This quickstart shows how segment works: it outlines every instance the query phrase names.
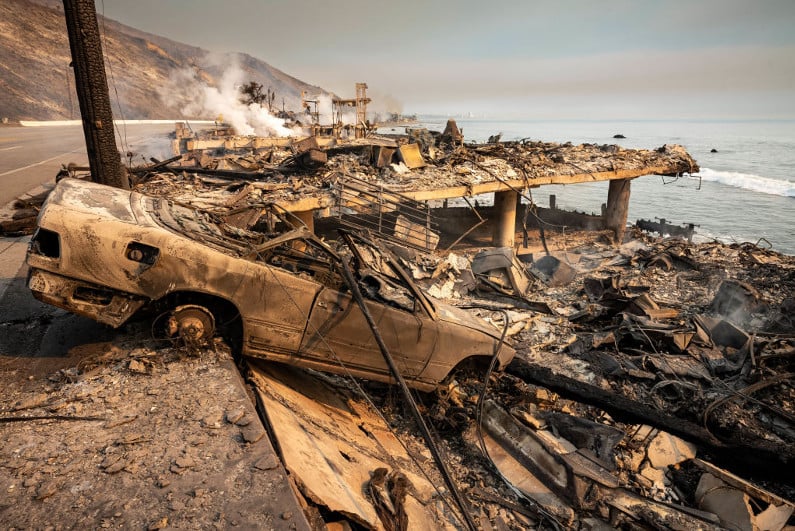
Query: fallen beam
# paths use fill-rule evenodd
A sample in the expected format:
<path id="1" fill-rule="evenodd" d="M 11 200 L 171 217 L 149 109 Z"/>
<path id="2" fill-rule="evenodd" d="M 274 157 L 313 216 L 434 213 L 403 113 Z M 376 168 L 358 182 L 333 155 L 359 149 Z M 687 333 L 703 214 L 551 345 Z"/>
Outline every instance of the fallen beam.
<path id="1" fill-rule="evenodd" d="M 561 374 L 554 373 L 550 368 L 531 363 L 517 357 L 506 367 L 506 372 L 514 375 L 528 382 L 548 388 L 566 398 L 598 407 L 610 414 L 613 418 L 621 422 L 647 424 L 700 445 L 714 454 L 720 465 L 747 473 L 753 476 L 764 475 L 772 479 L 788 480 L 791 463 L 795 460 L 795 449 L 769 441 L 762 441 L 752 444 L 741 441 L 722 441 L 702 426 L 690 421 L 673 416 L 663 411 L 612 392 Z"/>

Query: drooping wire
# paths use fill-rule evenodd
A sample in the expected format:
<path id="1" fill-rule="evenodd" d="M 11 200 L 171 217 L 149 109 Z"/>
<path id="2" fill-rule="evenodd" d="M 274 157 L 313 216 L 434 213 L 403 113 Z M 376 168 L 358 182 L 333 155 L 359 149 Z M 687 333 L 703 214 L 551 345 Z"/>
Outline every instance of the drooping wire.
<path id="1" fill-rule="evenodd" d="M 125 153 L 130 151 L 127 137 L 126 122 L 123 112 L 114 76 L 112 62 L 110 56 L 108 45 L 106 26 L 105 7 L 104 0 L 101 0 L 102 16 L 102 30 L 103 48 L 110 76 L 110 83 L 113 87 L 116 102 L 122 127 L 120 128 L 114 119 L 114 125 L 122 145 L 123 150 Z"/>
<path id="2" fill-rule="evenodd" d="M 376 322 L 369 311 L 352 271 L 347 262 L 343 259 L 341 266 L 343 277 L 358 305 L 359 305 L 382 355 L 408 404 L 415 422 L 423 437 L 436 465 L 446 484 L 451 495 L 455 501 L 463 518 L 467 528 L 472 531 L 476 531 L 477 527 L 472 516 L 469 511 L 468 504 L 459 490 L 439 451 L 438 446 L 433 438 L 417 405 L 409 389 L 377 328 Z"/>
<path id="3" fill-rule="evenodd" d="M 349 380 L 355 387 L 357 391 L 364 399 L 376 414 L 384 423 L 395 438 L 404 449 L 409 457 L 423 476 L 429 483 L 436 492 L 439 497 L 458 521 L 463 524 L 462 518 L 451 504 L 446 495 L 440 491 L 436 483 L 428 474 L 424 467 L 401 439 L 391 425 L 386 419 L 369 395 L 361 386 L 340 358 L 321 332 L 309 318 L 309 317 L 293 297 L 289 289 L 285 286 L 274 272 L 270 271 L 271 275 L 287 297 L 313 330 L 314 334 L 320 339 L 331 354 L 335 361 L 342 369 Z"/>
<path id="4" fill-rule="evenodd" d="M 476 405 L 475 417 L 476 423 L 476 432 L 481 452 L 490 463 L 497 474 L 510 489 L 519 497 L 530 503 L 540 515 L 549 520 L 556 529 L 562 531 L 564 528 L 557 518 L 540 506 L 512 484 L 500 471 L 489 454 L 482 431 L 482 423 L 483 405 L 492 373 L 495 368 L 510 325 L 510 319 L 506 309 L 492 307 L 484 305 L 463 305 L 458 308 L 471 309 L 483 309 L 503 313 L 504 325 L 501 335 L 496 345 L 488 368 L 486 372 L 481 390 Z"/>

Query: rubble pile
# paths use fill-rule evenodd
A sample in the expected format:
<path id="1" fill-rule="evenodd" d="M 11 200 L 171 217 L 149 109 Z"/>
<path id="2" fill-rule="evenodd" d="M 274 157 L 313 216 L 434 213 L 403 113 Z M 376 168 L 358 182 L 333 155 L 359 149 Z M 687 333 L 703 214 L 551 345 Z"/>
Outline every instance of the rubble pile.
<path id="1" fill-rule="evenodd" d="M 355 379 L 349 374 L 368 375 L 355 357 L 333 376 L 265 361 L 238 358 L 280 462 L 251 462 L 251 448 L 265 439 L 261 423 L 244 421 L 254 406 L 190 396 L 192 409 L 158 416 L 156 401 L 184 404 L 170 383 L 217 377 L 215 365 L 189 357 L 184 374 L 161 359 L 176 355 L 179 349 L 136 348 L 57 375 L 41 400 L 22 395 L 6 413 L 68 414 L 102 418 L 106 432 L 93 447 L 78 437 L 74 447 L 88 455 L 96 475 L 136 478 L 164 491 L 148 517 L 123 518 L 125 507 L 90 507 L 88 498 L 58 495 L 95 487 L 73 485 L 53 467 L 70 466 L 53 445 L 46 459 L 13 442 L 30 424 L 4 432 L 5 472 L 18 498 L 57 499 L 103 516 L 109 524 L 192 525 L 193 507 L 228 490 L 242 496 L 248 491 L 224 484 L 212 468 L 214 486 L 195 488 L 189 499 L 179 478 L 209 467 L 223 439 L 227 460 L 247 462 L 241 483 L 259 488 L 250 470 L 277 470 L 293 487 L 312 525 L 382 529 L 467 527 L 444 482 L 405 407 L 414 400 L 436 431 L 436 441 L 466 501 L 464 509 L 482 529 L 738 529 L 779 531 L 792 522 L 795 398 L 792 361 L 795 350 L 795 259 L 750 244 L 692 243 L 678 239 L 653 238 L 638 230 L 616 248 L 610 231 L 529 233 L 522 248 L 456 248 L 455 252 L 425 251 L 364 232 L 355 237 L 376 244 L 342 253 L 329 234 L 314 234 L 296 214 L 295 230 L 331 248 L 345 272 L 352 262 L 368 273 L 370 302 L 403 310 L 406 318 L 392 343 L 416 353 L 429 332 L 405 334 L 420 319 L 416 304 L 469 312 L 493 324 L 495 352 L 476 353 L 432 393 L 398 395 L 393 386 Z M 308 297 L 331 315 L 320 322 L 327 337 L 351 309 L 329 310 L 345 291 L 340 271 L 279 231 L 274 212 L 331 209 L 340 180 L 353 179 L 402 193 L 457 188 L 466 196 L 484 182 L 524 188 L 570 177 L 583 178 L 606 172 L 692 173 L 699 168 L 680 145 L 650 151 L 527 141 L 468 145 L 450 124 L 443 134 L 415 130 L 406 138 L 372 137 L 320 146 L 315 138 L 284 145 L 256 145 L 187 154 L 130 171 L 135 190 L 185 210 L 169 229 L 187 226 L 206 239 L 201 243 L 243 260 L 261 254 L 302 282 L 320 279 L 326 283 Z M 151 408 L 128 416 L 136 431 L 116 435 L 119 419 L 106 419 L 117 392 Z M 148 457 L 142 445 L 165 427 L 171 447 Z M 218 434 L 180 444 L 178 421 Z M 390 278 L 421 286 L 435 301 L 405 295 Z M 345 330 L 359 340 L 380 334 L 361 319 Z M 252 523 L 244 506 L 238 518 L 219 513 L 214 523 L 220 526 Z M 503 372 L 491 372 L 502 347 L 517 351 Z M 141 245 L 131 247 L 127 257 L 152 267 Z M 298 334 L 309 328 L 314 314 L 301 316 Z M 345 214 L 363 215 L 352 199 Z M 465 335 L 458 331 L 444 340 L 451 344 Z M 287 526 L 295 515 L 288 511 L 280 516 Z M 358 284 L 343 277 L 351 293 Z M 492 356 L 492 366 L 475 363 Z M 350 340 L 339 351 L 353 352 Z M 228 267 L 218 277 L 232 278 Z"/>
<path id="2" fill-rule="evenodd" d="M 559 287 L 531 264 L 519 273 L 529 285 L 523 293 L 511 293 L 521 300 L 511 309 L 512 326 L 507 333 L 519 342 L 528 361 L 555 367 L 556 371 L 600 388 L 612 390 L 714 430 L 725 439 L 742 438 L 746 443 L 755 440 L 786 459 L 792 459 L 792 389 L 787 383 L 793 346 L 792 295 L 795 291 L 795 259 L 750 245 L 690 244 L 681 240 L 633 240 L 618 248 L 596 242 L 575 244 L 570 237 L 566 250 L 539 259 L 560 261 L 575 272 L 568 283 Z M 436 296 L 461 297 L 472 287 L 472 274 L 457 261 L 459 274 L 444 261 L 428 277 L 428 292 Z M 552 310 L 551 315 L 521 309 L 525 302 L 543 303 Z M 753 398 L 736 395 L 752 384 Z M 475 290 L 493 289 L 493 281 L 475 285 Z"/>
<path id="3" fill-rule="evenodd" d="M 596 175 L 630 173 L 626 177 L 653 174 L 673 175 L 698 172 L 698 165 L 682 146 L 666 145 L 654 150 L 625 149 L 615 145 L 557 143 L 533 141 L 497 142 L 485 144 L 466 144 L 460 135 L 442 134 L 422 129 L 413 131 L 413 135 L 372 136 L 359 139 L 334 139 L 321 146 L 315 136 L 276 143 L 265 143 L 254 137 L 227 137 L 214 148 L 188 151 L 164 161 L 154 160 L 152 165 L 127 168 L 133 188 L 150 194 L 164 196 L 205 208 L 224 208 L 230 197 L 221 193 L 224 189 L 236 191 L 234 207 L 261 204 L 265 192 L 268 201 L 288 204 L 309 198 L 328 198 L 329 189 L 341 178 L 351 177 L 377 184 L 395 192 L 425 192 L 462 187 L 463 195 L 484 183 L 504 183 L 521 188 L 553 182 L 565 183 L 567 178 L 576 178 L 574 182 L 590 180 Z M 47 193 L 36 197 L 21 199 L 0 223 L 0 234 L 12 235 L 28 234 L 32 231 L 36 215 Z M 88 178 L 87 168 L 71 165 L 63 168 L 55 180 L 70 176 Z M 251 188 L 240 192 L 246 182 Z M 203 197 L 192 197 L 201 192 Z"/>
<path id="4" fill-rule="evenodd" d="M 635 231 L 634 238 L 616 249 L 599 233 L 547 234 L 549 256 L 540 249 L 471 249 L 432 254 L 396 252 L 398 259 L 431 296 L 467 307 L 508 332 L 518 356 L 504 374 L 492 375 L 484 394 L 484 369 L 463 369 L 435 393 L 421 398 L 425 415 L 433 422 L 439 443 L 479 527 L 593 529 L 603 526 L 662 529 L 782 529 L 792 515 L 792 395 L 791 356 L 795 349 L 791 307 L 795 284 L 795 259 L 749 245 L 693 244 L 673 239 L 655 239 Z M 205 359 L 187 358 L 176 349 L 152 346 L 140 338 L 54 375 L 44 392 L 13 395 L 6 415 L 31 417 L 4 431 L 8 484 L 24 486 L 11 494 L 73 505 L 88 522 L 96 510 L 108 522 L 143 522 L 154 529 L 162 522 L 206 522 L 201 508 L 225 492 L 221 485 L 195 488 L 176 482 L 216 462 L 196 458 L 214 452 L 198 433 L 182 451 L 153 450 L 153 440 L 162 433 L 184 434 L 191 429 L 244 441 L 230 456 L 250 459 L 246 445 L 262 439 L 232 418 L 241 404 L 222 405 L 175 395 L 187 378 L 206 379 L 217 371 Z M 332 376 L 321 376 L 259 363 L 251 365 L 249 375 L 285 466 L 307 504 L 303 509 L 314 523 L 348 521 L 376 529 L 388 522 L 424 522 L 434 527 L 461 528 L 428 454 L 393 387 Z M 114 437 L 93 438 L 96 474 L 119 478 L 127 489 L 152 482 L 144 503 L 108 504 L 95 510 L 81 494 L 95 476 L 85 476 L 77 489 L 68 463 L 82 463 L 80 437 L 67 435 L 69 449 L 42 452 L 49 428 L 35 417 L 80 416 L 80 424 L 99 416 Z M 114 396 L 136 382 L 135 412 L 122 409 Z M 36 455 L 11 442 L 37 434 Z M 172 405 L 166 418 L 159 415 L 150 400 Z M 61 434 L 87 429 L 72 422 L 58 429 Z M 246 470 L 256 476 L 274 468 L 255 464 Z"/>
<path id="5" fill-rule="evenodd" d="M 521 181 L 520 186 L 524 187 L 548 183 L 549 179 L 606 172 L 637 171 L 666 174 L 691 173 L 699 171 L 698 165 L 681 145 L 667 145 L 654 150 L 625 149 L 615 145 L 581 144 L 522 141 L 486 144 L 458 144 L 441 142 L 428 144 L 410 143 L 405 135 L 395 138 L 373 136 L 363 139 L 335 142 L 324 148 L 319 148 L 316 142 L 299 141 L 290 146 L 273 146 L 265 148 L 224 148 L 210 152 L 189 152 L 167 166 L 169 174 L 144 168 L 134 170 L 143 189 L 150 193 L 169 189 L 168 183 L 180 178 L 185 179 L 193 172 L 223 177 L 227 180 L 240 179 L 289 184 L 294 199 L 326 189 L 340 176 L 351 176 L 366 181 L 377 182 L 396 192 L 427 191 L 457 187 L 467 187 L 488 182 Z M 258 198 L 255 194 L 251 199 L 254 203 Z"/>
<path id="6" fill-rule="evenodd" d="M 461 432 L 470 458 L 487 455 L 501 477 L 543 509 L 535 517 L 546 514 L 564 528 L 588 526 L 594 517 L 616 526 L 645 524 L 657 529 L 680 528 L 782 529 L 791 515 L 795 485 L 791 482 L 795 443 L 792 356 L 795 351 L 795 326 L 791 311 L 795 289 L 795 259 L 748 244 L 728 246 L 717 243 L 695 245 L 679 239 L 653 239 L 637 231 L 634 239 L 617 248 L 601 243 L 590 233 L 547 238 L 556 251 L 531 263 L 490 260 L 495 269 L 482 273 L 482 255 L 495 255 L 494 250 L 478 250 L 407 262 L 415 278 L 434 296 L 463 305 L 482 304 L 481 314 L 502 328 L 505 319 L 494 309 L 508 309 L 508 334 L 517 344 L 517 358 L 488 392 L 479 434 L 475 407 L 482 388 L 482 375 L 458 380 L 440 391 L 431 414 L 443 425 Z M 572 275 L 544 275 L 543 261 L 564 263 Z M 477 491 L 472 467 L 459 471 L 462 483 Z M 740 477 L 752 478 L 770 490 L 765 492 Z"/>

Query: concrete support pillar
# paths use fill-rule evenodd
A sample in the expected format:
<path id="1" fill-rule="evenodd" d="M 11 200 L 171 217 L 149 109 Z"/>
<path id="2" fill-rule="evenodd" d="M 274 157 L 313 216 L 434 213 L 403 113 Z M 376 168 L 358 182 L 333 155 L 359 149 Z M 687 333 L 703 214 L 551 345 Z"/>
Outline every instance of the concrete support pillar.
<path id="1" fill-rule="evenodd" d="M 313 234 L 314 232 L 314 211 L 304 211 L 302 212 L 293 212 L 293 214 L 301 220 Z"/>
<path id="2" fill-rule="evenodd" d="M 519 197 L 517 193 L 513 191 L 507 191 L 503 192 L 496 192 L 494 198 L 494 207 L 496 219 L 494 223 L 493 242 L 494 247 L 513 247 L 516 230 L 516 215 L 517 205 Z"/>
<path id="3" fill-rule="evenodd" d="M 605 218 L 605 227 L 615 232 L 614 242 L 620 244 L 623 240 L 627 222 L 630 194 L 630 185 L 631 181 L 628 179 L 610 180 Z"/>

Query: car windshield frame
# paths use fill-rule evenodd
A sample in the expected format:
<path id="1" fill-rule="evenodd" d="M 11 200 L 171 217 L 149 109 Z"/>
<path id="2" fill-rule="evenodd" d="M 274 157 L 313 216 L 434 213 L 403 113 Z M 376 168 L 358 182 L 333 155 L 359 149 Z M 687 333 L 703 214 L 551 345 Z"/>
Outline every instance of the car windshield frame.
<path id="1" fill-rule="evenodd" d="M 410 292 L 420 304 L 419 305 L 428 316 L 435 321 L 437 318 L 437 311 L 435 306 L 413 281 L 410 276 L 403 267 L 402 268 L 393 255 L 389 250 L 383 248 L 373 241 L 359 234 L 357 234 L 345 229 L 338 229 L 344 241 L 356 258 L 360 265 L 365 264 L 370 265 L 357 245 L 363 245 L 371 249 L 381 257 L 386 259 L 386 263 L 393 274 L 386 273 L 382 268 L 374 267 L 373 269 L 409 290 Z"/>
<path id="2" fill-rule="evenodd" d="M 262 210 L 261 218 L 269 215 L 285 225 L 286 230 L 272 237 L 262 232 L 243 229 L 227 224 L 218 213 L 173 201 L 144 195 L 147 208 L 159 225 L 172 232 L 215 249 L 234 252 L 238 258 L 261 262 L 290 272 L 290 270 L 269 262 L 265 256 L 278 247 L 301 244 L 325 253 L 339 268 L 344 257 L 311 231 L 299 217 L 275 203 L 266 203 L 251 206 Z M 377 274 L 372 277 L 383 276 L 382 281 L 398 285 L 407 291 L 415 299 L 414 312 L 419 309 L 433 320 L 437 320 L 437 308 L 413 281 L 391 252 L 370 239 L 345 229 L 338 229 L 341 238 L 356 260 L 359 276 L 366 276 L 366 268 Z M 378 256 L 387 267 L 369 267 L 374 264 L 363 255 L 362 246 L 368 249 L 371 254 Z M 407 307 L 385 297 L 384 302 L 408 311 Z M 175 209 L 183 209 L 192 213 L 184 219 Z"/>

